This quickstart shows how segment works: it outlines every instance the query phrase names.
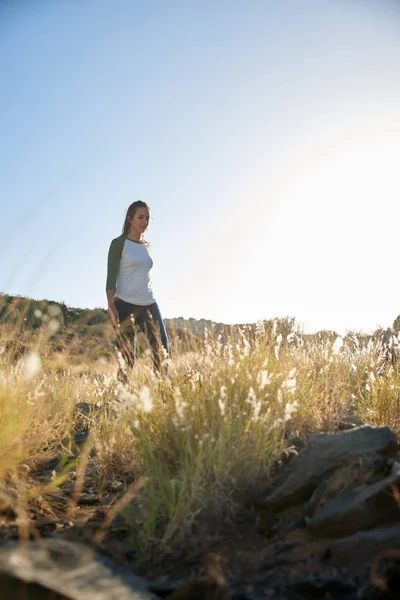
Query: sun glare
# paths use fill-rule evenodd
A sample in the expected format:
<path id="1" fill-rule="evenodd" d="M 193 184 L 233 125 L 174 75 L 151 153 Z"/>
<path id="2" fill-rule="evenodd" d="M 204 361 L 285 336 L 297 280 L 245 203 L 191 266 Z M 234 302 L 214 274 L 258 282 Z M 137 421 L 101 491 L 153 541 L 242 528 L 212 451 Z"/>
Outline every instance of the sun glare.
<path id="1" fill-rule="evenodd" d="M 392 134 L 371 132 L 369 136 L 363 133 L 346 132 L 342 130 L 334 136 L 322 135 L 310 140 L 288 172 L 288 178 L 279 197 L 278 208 L 274 218 L 274 225 L 260 243 L 260 253 L 265 259 L 266 269 L 264 274 L 257 277 L 260 296 L 267 300 L 270 314 L 295 316 L 309 328 L 330 327 L 345 330 L 351 322 L 357 327 L 369 329 L 379 325 L 370 319 L 378 306 L 389 322 L 381 324 L 389 326 L 398 312 L 398 293 L 392 290 L 396 276 L 392 269 L 393 257 L 397 254 L 398 204 L 400 185 L 398 177 L 398 162 L 400 143 Z"/>

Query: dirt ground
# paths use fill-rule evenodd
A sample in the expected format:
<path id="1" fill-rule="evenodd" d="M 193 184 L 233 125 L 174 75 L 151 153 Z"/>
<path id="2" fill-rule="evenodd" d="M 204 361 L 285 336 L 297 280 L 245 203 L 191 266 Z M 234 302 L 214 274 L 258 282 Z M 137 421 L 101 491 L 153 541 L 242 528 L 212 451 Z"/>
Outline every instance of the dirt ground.
<path id="1" fill-rule="evenodd" d="M 215 578 L 215 574 L 229 586 L 231 597 L 239 599 L 295 598 L 284 591 L 292 583 L 307 579 L 336 580 L 358 589 L 370 579 L 370 565 L 326 566 L 321 560 L 326 542 L 313 540 L 305 529 L 297 528 L 285 533 L 285 525 L 294 519 L 301 507 L 290 508 L 277 517 L 255 507 L 252 498 L 244 498 L 242 506 L 238 506 L 236 519 L 230 517 L 223 526 L 217 528 L 212 515 L 202 514 L 201 524 L 191 539 L 180 547 L 173 547 L 162 555 L 155 553 L 148 562 L 138 562 L 132 542 L 133 528 L 126 518 L 120 515 L 115 516 L 110 525 L 105 528 L 106 518 L 126 492 L 129 483 L 111 482 L 102 491 L 96 488 L 96 478 L 90 476 L 90 465 L 81 492 L 76 497 L 73 512 L 70 505 L 77 485 L 72 475 L 59 486 L 32 501 L 25 522 L 12 507 L 0 506 L 0 539 L 5 540 L 54 536 L 95 547 L 97 552 L 113 559 L 117 565 L 131 569 L 151 583 L 153 591 L 160 597 L 166 597 L 186 582 L 207 577 Z M 43 467 L 49 465 L 36 463 L 28 473 L 29 487 L 51 483 L 55 471 Z M 285 552 L 294 548 L 298 553 L 287 562 Z M 317 596 L 313 593 L 312 598 L 333 597 L 332 595 Z M 335 597 L 353 598 L 346 594 Z M 299 599 L 309 597 L 297 595 Z"/>

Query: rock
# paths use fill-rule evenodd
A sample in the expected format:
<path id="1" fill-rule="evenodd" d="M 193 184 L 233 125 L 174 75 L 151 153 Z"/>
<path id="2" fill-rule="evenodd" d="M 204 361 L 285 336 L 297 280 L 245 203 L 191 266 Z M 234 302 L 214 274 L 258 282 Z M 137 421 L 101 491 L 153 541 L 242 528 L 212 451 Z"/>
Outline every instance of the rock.
<path id="1" fill-rule="evenodd" d="M 344 564 L 348 565 L 356 563 L 360 564 L 371 561 L 382 551 L 392 549 L 400 550 L 400 525 L 388 527 L 380 528 L 368 531 L 363 531 L 331 542 L 323 558 L 329 564 L 339 565 Z"/>
<path id="2" fill-rule="evenodd" d="M 167 596 L 167 600 L 229 600 L 230 598 L 228 587 L 224 585 L 219 585 L 218 583 L 211 580 L 200 580 L 187 583 Z"/>
<path id="3" fill-rule="evenodd" d="M 237 523 L 239 524 L 243 524 L 247 522 L 248 522 L 251 517 L 251 512 L 247 507 L 243 506 L 237 505 L 234 510 L 232 514 L 232 520 Z"/>
<path id="4" fill-rule="evenodd" d="M 358 595 L 357 600 L 391 600 L 399 596 L 400 582 L 400 562 L 397 556 L 397 560 L 389 556 L 388 559 L 392 561 L 392 563 L 379 570 L 378 576 L 380 580 L 378 586 L 378 582 L 369 581 L 363 585 Z"/>
<path id="5" fill-rule="evenodd" d="M 79 505 L 93 506 L 100 503 L 100 497 L 98 494 L 90 493 L 85 493 L 81 494 L 78 500 Z"/>
<path id="6" fill-rule="evenodd" d="M 300 452 L 306 445 L 306 440 L 298 436 L 296 436 L 289 439 L 288 445 L 294 447 L 297 452 Z"/>
<path id="7" fill-rule="evenodd" d="M 17 473 L 22 476 L 25 475 L 27 475 L 30 471 L 31 469 L 29 465 L 25 464 L 21 464 L 17 466 Z"/>
<path id="8" fill-rule="evenodd" d="M 268 557 L 263 564 L 264 571 L 272 571 L 276 572 L 277 568 L 281 566 L 298 565 L 307 565 L 307 573 L 316 572 L 321 565 L 323 560 L 328 560 L 329 556 L 330 546 L 333 540 L 315 540 L 311 542 L 304 541 L 296 542 L 285 542 L 275 545 L 273 555 Z M 342 564 L 339 561 L 338 565 Z"/>
<path id="9" fill-rule="evenodd" d="M 336 469 L 330 477 L 321 481 L 304 507 L 302 512 L 294 522 L 295 526 L 301 525 L 307 517 L 311 518 L 314 514 L 334 498 L 340 495 L 347 489 L 363 486 L 368 483 L 374 483 L 378 480 L 391 474 L 391 460 L 378 455 L 367 455 L 363 457 L 351 460 L 343 467 Z"/>
<path id="10" fill-rule="evenodd" d="M 394 460 L 393 458 L 382 457 L 381 455 L 377 455 L 372 462 L 371 467 L 371 474 L 378 478 L 396 474 L 393 471 L 392 467 Z"/>
<path id="11" fill-rule="evenodd" d="M 339 597 L 348 597 L 349 594 L 355 594 L 357 590 L 356 585 L 352 582 L 344 582 L 337 578 L 307 578 L 302 580 L 296 581 L 288 585 L 287 590 L 296 592 L 300 594 L 305 598 L 309 599 L 314 598 L 331 598 L 335 596 Z"/>
<path id="12" fill-rule="evenodd" d="M 61 465 L 63 460 L 63 456 L 61 454 L 54 457 L 48 459 L 44 459 L 39 461 L 35 464 L 35 473 L 50 473 L 55 470 Z"/>
<path id="13" fill-rule="evenodd" d="M 0 547 L 0 574 L 4 574 L 27 583 L 33 583 L 62 595 L 66 595 L 70 600 L 150 600 L 155 598 L 150 592 L 146 583 L 130 571 L 120 568 L 107 559 L 94 555 L 88 547 L 78 544 L 54 538 L 41 539 L 40 544 L 33 542 L 22 545 L 15 542 L 8 542 Z M 13 598 L 6 591 L 2 589 L 5 598 Z"/>
<path id="14" fill-rule="evenodd" d="M 269 513 L 271 514 L 259 515 L 257 519 L 257 531 L 264 536 L 270 537 L 276 533 L 279 522 L 280 524 L 280 519 L 276 515 Z"/>
<path id="15" fill-rule="evenodd" d="M 90 404 L 86 402 L 79 402 L 75 405 L 75 409 L 78 415 L 87 416 L 89 416 L 93 409 L 91 404 Z"/>
<path id="16" fill-rule="evenodd" d="M 342 417 L 339 422 L 338 420 L 337 427 L 340 431 L 343 431 L 356 428 L 357 427 L 362 426 L 362 420 L 358 417 L 355 415 L 350 415 L 352 416 L 348 416 Z"/>
<path id="17" fill-rule="evenodd" d="M 281 510 L 307 500 L 322 480 L 334 470 L 343 465 L 352 457 L 378 453 L 393 456 L 397 453 L 398 447 L 396 436 L 388 426 L 378 427 L 365 426 L 338 433 L 331 434 L 327 433 L 311 435 L 305 448 L 291 462 L 287 470 L 286 480 L 271 494 L 258 505 L 259 508 L 268 508 L 272 510 Z"/>
<path id="18" fill-rule="evenodd" d="M 34 583 L 29 584 L 5 574 L 0 573 L 0 588 L 2 592 L 2 597 L 6 600 L 15 600 L 19 599 L 24 600 L 69 600 L 66 596 L 58 594 L 51 590 L 43 586 Z"/>
<path id="19" fill-rule="evenodd" d="M 298 451 L 293 447 L 289 447 L 284 449 L 281 453 L 280 458 L 280 463 L 285 466 L 289 464 L 294 458 L 298 456 Z"/>
<path id="20" fill-rule="evenodd" d="M 299 527 L 303 527 L 305 523 L 314 513 L 318 505 L 326 494 L 328 490 L 329 486 L 329 480 L 322 480 L 316 488 L 307 503 L 303 507 L 301 511 L 297 514 L 295 518 L 286 523 L 282 530 L 283 533 L 297 529 Z"/>
<path id="21" fill-rule="evenodd" d="M 95 415 L 101 410 L 101 404 L 97 403 L 78 402 L 75 406 L 75 410 L 78 415 L 86 416 L 90 416 Z"/>
<path id="22" fill-rule="evenodd" d="M 307 523 L 309 531 L 317 536 L 334 537 L 350 535 L 358 531 L 368 529 L 390 516 L 399 515 L 399 508 L 396 500 L 393 495 L 391 487 L 400 485 L 400 476 L 395 477 L 388 477 L 373 484 L 360 486 L 346 491 L 327 504 L 312 518 Z"/>
<path id="23" fill-rule="evenodd" d="M 74 433 L 73 440 L 75 444 L 79 446 L 80 445 L 84 443 L 88 439 L 89 435 L 89 431 L 86 430 L 86 431 Z"/>
<path id="24" fill-rule="evenodd" d="M 393 476 L 400 475 L 400 462 L 394 460 L 391 466 L 391 475 Z"/>

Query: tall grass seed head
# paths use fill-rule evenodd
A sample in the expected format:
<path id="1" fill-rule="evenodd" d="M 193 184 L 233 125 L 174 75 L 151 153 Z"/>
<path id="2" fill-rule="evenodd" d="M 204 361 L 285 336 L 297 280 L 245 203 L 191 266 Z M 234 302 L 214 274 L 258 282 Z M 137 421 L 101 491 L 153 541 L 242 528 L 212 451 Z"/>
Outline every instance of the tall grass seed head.
<path id="1" fill-rule="evenodd" d="M 144 412 L 148 413 L 152 411 L 153 406 L 153 402 L 149 387 L 148 386 L 144 386 L 140 389 L 138 399 Z"/>
<path id="2" fill-rule="evenodd" d="M 42 363 L 40 357 L 38 353 L 33 351 L 28 354 L 22 361 L 22 365 L 23 377 L 26 382 L 28 382 L 35 378 L 40 372 L 42 368 Z"/>

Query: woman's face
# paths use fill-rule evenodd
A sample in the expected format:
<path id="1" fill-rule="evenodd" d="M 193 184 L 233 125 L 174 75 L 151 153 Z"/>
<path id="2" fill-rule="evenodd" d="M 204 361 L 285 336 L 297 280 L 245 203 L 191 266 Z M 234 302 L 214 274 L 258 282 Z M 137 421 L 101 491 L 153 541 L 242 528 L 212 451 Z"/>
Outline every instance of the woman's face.
<path id="1" fill-rule="evenodd" d="M 148 227 L 150 218 L 150 214 L 148 208 L 138 208 L 135 212 L 133 216 L 129 219 L 130 225 L 130 231 L 139 235 L 143 233 Z"/>

